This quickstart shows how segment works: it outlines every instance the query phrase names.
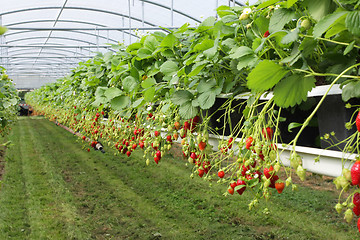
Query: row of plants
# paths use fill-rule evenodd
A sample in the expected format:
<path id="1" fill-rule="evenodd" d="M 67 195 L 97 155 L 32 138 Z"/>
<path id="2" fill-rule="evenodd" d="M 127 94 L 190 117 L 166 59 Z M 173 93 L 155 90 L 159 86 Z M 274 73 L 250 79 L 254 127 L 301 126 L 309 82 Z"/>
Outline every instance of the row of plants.
<path id="1" fill-rule="evenodd" d="M 139 41 L 128 46 L 114 45 L 118 52 L 101 54 L 79 65 L 70 75 L 26 95 L 26 101 L 49 119 L 65 125 L 82 134 L 84 140 L 91 138 L 90 146 L 95 147 L 98 142 L 114 147 L 122 154 L 129 156 L 136 149 L 141 148 L 144 152 L 144 159 L 149 166 L 153 159 L 157 165 L 172 146 L 174 141 L 181 141 L 183 154 L 194 167 L 191 177 L 198 176 L 210 181 L 216 180 L 227 187 L 226 195 L 249 193 L 255 197 L 249 204 L 250 209 L 256 207 L 260 199 L 269 199 L 275 188 L 279 194 L 286 188 L 297 189 L 297 184 L 293 183 L 292 176 L 294 172 L 304 181 L 306 174 L 301 157 L 295 150 L 300 135 L 309 124 L 334 84 L 341 84 L 343 102 L 360 97 L 359 67 L 360 31 L 360 14 L 358 1 L 350 0 L 299 1 L 295 0 L 280 1 L 269 0 L 260 2 L 252 6 L 236 7 L 220 6 L 217 10 L 219 18 L 209 17 L 196 27 L 185 24 L 176 30 L 164 29 L 169 33 L 155 32 L 141 37 Z M 281 152 L 277 146 L 282 143 L 279 125 L 285 120 L 282 114 L 284 109 L 293 108 L 307 100 L 307 95 L 315 86 L 328 83 L 328 90 L 320 100 L 303 123 L 290 123 L 288 129 L 299 128 L 296 135 L 287 145 L 292 146 L 291 167 L 284 166 L 280 158 Z M 349 223 L 355 215 L 359 215 L 359 185 L 360 168 L 356 162 L 351 170 L 344 168 L 343 173 L 335 182 L 336 186 L 342 189 L 336 209 Z M 357 116 L 358 106 L 346 105 L 355 111 L 346 128 L 356 125 L 358 130 L 345 141 L 344 153 L 359 153 L 357 140 L 360 135 L 360 116 Z M 220 140 L 218 146 L 210 146 L 208 134 L 216 134 Z M 216 98 L 227 96 L 223 104 L 215 108 Z M 241 119 L 234 123 L 231 118 L 234 112 L 241 114 Z M 264 102 L 260 98 L 271 91 L 274 96 Z M 239 101 L 235 98 L 239 94 L 247 97 L 247 101 Z M 286 178 L 279 179 L 279 171 L 286 172 Z M 221 127 L 213 127 L 212 120 L 221 123 Z M 340 197 L 344 191 L 348 191 L 348 198 Z M 343 158 L 343 167 L 350 160 Z M 89 152 L 92 147 L 85 147 Z"/>
<path id="2" fill-rule="evenodd" d="M 11 125 L 15 122 L 17 118 L 18 108 L 19 99 L 17 91 L 13 82 L 6 73 L 6 69 L 0 66 L 0 134 L 3 136 L 7 135 L 10 129 L 11 129 Z M 8 30 L 4 27 L 0 26 L 0 35 L 2 35 Z"/>

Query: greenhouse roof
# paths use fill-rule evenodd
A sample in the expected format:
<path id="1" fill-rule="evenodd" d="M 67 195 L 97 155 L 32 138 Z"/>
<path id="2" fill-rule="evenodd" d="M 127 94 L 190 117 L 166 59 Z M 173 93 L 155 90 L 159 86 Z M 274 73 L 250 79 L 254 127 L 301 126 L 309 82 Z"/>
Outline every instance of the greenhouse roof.
<path id="1" fill-rule="evenodd" d="M 153 1 L 145 0 L 122 0 L 118 1 L 110 0 L 89 0 L 85 1 L 73 0 L 12 0 L 1 4 L 0 15 L 0 24 L 7 27 L 8 31 L 0 37 L 0 65 L 6 68 L 9 77 L 13 79 L 18 89 L 27 88 L 36 88 L 44 84 L 55 80 L 66 75 L 81 61 L 85 61 L 94 56 L 98 52 L 113 51 L 110 45 L 121 43 L 127 45 L 136 41 L 143 34 L 154 31 L 167 31 L 163 28 L 177 28 L 186 23 L 194 26 L 207 17 L 216 15 L 215 9 L 221 5 L 242 5 L 246 1 L 224 0 L 157 0 Z"/>

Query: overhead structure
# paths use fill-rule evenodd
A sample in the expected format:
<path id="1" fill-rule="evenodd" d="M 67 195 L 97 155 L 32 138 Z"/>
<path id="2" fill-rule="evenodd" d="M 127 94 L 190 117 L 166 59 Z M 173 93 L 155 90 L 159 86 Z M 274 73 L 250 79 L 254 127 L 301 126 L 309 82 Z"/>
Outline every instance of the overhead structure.
<path id="1" fill-rule="evenodd" d="M 0 66 L 6 67 L 9 77 L 13 79 L 18 89 L 37 88 L 46 83 L 54 81 L 70 73 L 71 69 L 77 66 L 80 61 L 85 61 L 99 53 L 110 51 L 116 51 L 111 48 L 111 44 L 130 44 L 136 41 L 144 33 L 156 31 L 165 31 L 179 27 L 186 23 L 195 26 L 207 17 L 216 15 L 215 9 L 221 5 L 233 6 L 238 5 L 243 5 L 245 1 L 225 0 L 144 0 L 37 0 L 30 1 L 23 0 L 11 0 L 1 5 L 0 12 L 0 25 L 6 26 L 8 30 L 4 35 L 0 36 Z"/>

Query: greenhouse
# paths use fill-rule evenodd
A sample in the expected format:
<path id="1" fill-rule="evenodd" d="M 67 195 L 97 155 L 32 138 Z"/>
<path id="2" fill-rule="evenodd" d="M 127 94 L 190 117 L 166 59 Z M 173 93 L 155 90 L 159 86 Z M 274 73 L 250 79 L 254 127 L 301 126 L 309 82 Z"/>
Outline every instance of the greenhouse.
<path id="1" fill-rule="evenodd" d="M 14 0 L 2 3 L 0 13 L 0 239 L 358 239 L 360 230 L 360 5 L 359 0 L 197 0 L 119 0 L 88 1 L 60 0 Z"/>

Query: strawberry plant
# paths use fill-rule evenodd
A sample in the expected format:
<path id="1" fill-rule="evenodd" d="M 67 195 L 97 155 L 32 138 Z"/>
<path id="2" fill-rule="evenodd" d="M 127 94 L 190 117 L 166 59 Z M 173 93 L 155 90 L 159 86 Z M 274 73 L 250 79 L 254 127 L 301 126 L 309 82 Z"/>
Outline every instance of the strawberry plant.
<path id="1" fill-rule="evenodd" d="M 359 84 L 360 14 L 358 1 L 339 0 L 313 1 L 274 1 L 268 0 L 252 6 L 236 7 L 221 6 L 216 10 L 219 18 L 209 17 L 196 27 L 186 24 L 168 33 L 156 32 L 143 36 L 139 41 L 128 46 L 114 45 L 118 52 L 101 54 L 81 64 L 66 77 L 26 95 L 27 102 L 51 120 L 67 126 L 95 142 L 100 141 L 117 150 L 117 154 L 130 156 L 133 151 L 143 150 L 146 164 L 161 164 L 161 159 L 172 147 L 175 141 L 180 141 L 184 158 L 193 166 L 191 177 L 200 177 L 211 182 L 216 177 L 218 182 L 228 186 L 225 195 L 241 194 L 252 194 L 255 199 L 248 204 L 250 209 L 255 207 L 260 199 L 269 199 L 274 192 L 281 193 L 287 186 L 296 191 L 297 185 L 292 182 L 292 174 L 297 174 L 302 181 L 306 176 L 301 157 L 295 151 L 300 135 L 309 124 L 334 84 L 341 83 L 343 101 L 360 97 Z M 321 83 L 330 84 L 326 92 L 303 123 L 291 123 L 288 128 L 300 127 L 294 138 L 286 144 L 291 148 L 290 167 L 283 164 L 280 151 L 277 146 L 282 143 L 280 125 L 284 120 L 281 112 L 286 108 L 292 108 L 306 101 L 308 92 Z M 349 199 L 357 193 L 357 162 L 351 170 L 344 168 L 343 175 L 335 180 L 335 184 L 344 190 L 353 190 L 345 204 L 338 204 L 336 208 L 341 213 L 343 205 L 349 207 L 345 212 L 345 218 L 351 221 L 353 210 Z M 360 133 L 356 132 L 349 139 L 343 140 L 349 143 L 343 151 L 359 154 L 358 138 Z M 235 112 L 241 113 L 241 120 L 232 123 L 231 114 Z M 226 97 L 225 101 L 217 109 L 213 108 L 218 97 Z M 217 147 L 209 140 L 210 133 L 216 135 L 219 140 Z M 359 130 L 358 119 L 348 122 L 349 127 L 355 124 Z M 285 173 L 286 179 L 279 179 L 280 170 Z M 210 123 L 214 120 L 220 125 L 213 128 Z M 238 102 L 239 95 L 247 100 Z M 228 137 L 225 133 L 227 129 L 231 130 Z"/>

